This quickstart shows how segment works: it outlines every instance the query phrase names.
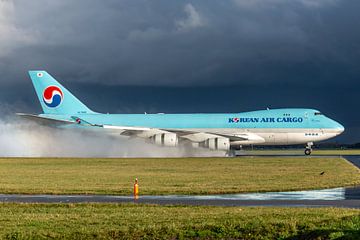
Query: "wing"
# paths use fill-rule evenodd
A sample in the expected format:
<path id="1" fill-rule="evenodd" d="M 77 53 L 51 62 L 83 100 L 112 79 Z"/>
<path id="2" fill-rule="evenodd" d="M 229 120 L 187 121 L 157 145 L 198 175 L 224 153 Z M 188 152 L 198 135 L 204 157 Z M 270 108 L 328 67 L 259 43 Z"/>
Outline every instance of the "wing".
<path id="1" fill-rule="evenodd" d="M 262 143 L 266 141 L 263 138 L 256 134 L 252 133 L 235 133 L 229 134 L 217 133 L 197 132 L 198 133 L 194 133 L 181 136 L 183 138 L 185 138 L 193 142 L 202 142 L 208 140 L 206 139 L 219 138 L 228 138 L 232 143 L 240 145 L 241 144 L 249 144 Z"/>
<path id="2" fill-rule="evenodd" d="M 211 133 L 207 132 L 186 130 L 172 129 L 145 128 L 139 127 L 135 127 L 113 126 L 103 125 L 103 128 L 118 131 L 121 135 L 142 137 L 143 138 L 150 138 L 158 134 L 171 133 L 176 134 L 179 138 L 188 140 L 192 142 L 199 143 L 203 142 L 209 139 L 223 138 L 227 138 L 231 143 L 239 145 L 244 144 L 256 144 L 265 142 L 265 139 L 258 135 L 253 133 L 242 133 L 240 132 L 231 134 L 217 133 Z"/>

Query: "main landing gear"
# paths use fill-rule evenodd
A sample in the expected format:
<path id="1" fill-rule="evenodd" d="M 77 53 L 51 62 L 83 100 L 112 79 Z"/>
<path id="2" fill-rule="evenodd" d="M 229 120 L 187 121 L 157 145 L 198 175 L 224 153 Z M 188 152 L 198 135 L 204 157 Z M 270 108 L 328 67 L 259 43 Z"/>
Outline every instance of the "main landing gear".
<path id="1" fill-rule="evenodd" d="M 230 150 L 226 152 L 225 155 L 227 157 L 236 157 L 236 151 L 234 150 Z"/>
<path id="2" fill-rule="evenodd" d="M 237 155 L 237 151 L 238 153 L 241 149 L 242 151 L 242 147 L 241 145 L 237 145 L 235 146 L 231 146 L 231 148 L 226 152 L 225 156 L 228 157 L 236 157 Z"/>
<path id="3" fill-rule="evenodd" d="M 310 142 L 309 143 L 308 142 L 304 152 L 306 156 L 307 155 L 311 155 L 312 151 L 312 148 L 313 144 L 314 143 Z"/>

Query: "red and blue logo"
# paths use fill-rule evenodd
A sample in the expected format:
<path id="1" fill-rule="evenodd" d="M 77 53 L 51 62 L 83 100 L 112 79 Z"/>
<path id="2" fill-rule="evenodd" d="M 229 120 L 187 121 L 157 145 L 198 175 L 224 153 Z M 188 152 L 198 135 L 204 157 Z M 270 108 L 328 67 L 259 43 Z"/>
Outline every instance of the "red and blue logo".
<path id="1" fill-rule="evenodd" d="M 59 87 L 55 86 L 50 86 L 46 88 L 43 93 L 43 100 L 46 105 L 47 106 L 51 108 L 55 108 L 59 106 L 62 103 L 63 99 L 63 93 L 61 89 Z"/>
<path id="2" fill-rule="evenodd" d="M 234 118 L 229 118 L 229 121 L 227 122 L 232 123 L 239 123 L 240 119 L 241 118 L 236 117 Z"/>

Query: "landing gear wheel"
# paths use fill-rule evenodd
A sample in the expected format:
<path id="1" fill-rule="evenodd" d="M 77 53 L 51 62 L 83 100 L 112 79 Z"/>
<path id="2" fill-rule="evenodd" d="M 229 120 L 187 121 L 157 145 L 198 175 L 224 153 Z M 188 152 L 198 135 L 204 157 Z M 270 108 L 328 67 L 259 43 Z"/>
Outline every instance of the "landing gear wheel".
<path id="1" fill-rule="evenodd" d="M 236 153 L 235 150 L 229 150 L 228 152 L 227 150 L 226 157 L 236 157 Z"/>
<path id="2" fill-rule="evenodd" d="M 308 142 L 304 152 L 306 156 L 307 154 L 307 156 L 310 155 L 311 155 L 312 151 L 313 142 Z"/>

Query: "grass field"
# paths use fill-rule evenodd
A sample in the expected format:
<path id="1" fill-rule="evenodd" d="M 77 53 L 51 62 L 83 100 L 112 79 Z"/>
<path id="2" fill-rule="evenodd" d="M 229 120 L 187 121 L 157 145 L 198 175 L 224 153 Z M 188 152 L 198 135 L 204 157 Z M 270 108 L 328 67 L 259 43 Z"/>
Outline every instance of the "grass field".
<path id="1" fill-rule="evenodd" d="M 288 149 L 280 150 L 276 149 L 272 150 L 254 150 L 246 149 L 248 150 L 244 150 L 242 154 L 249 155 L 300 155 L 300 156 L 304 155 L 304 149 Z M 360 149 L 339 150 L 325 150 L 313 149 L 312 155 L 316 156 L 323 155 L 343 156 L 344 155 L 360 155 Z"/>
<path id="2" fill-rule="evenodd" d="M 227 239 L 360 239 L 360 210 L 339 209 L 331 208 L 317 208 L 313 209 L 301 208 L 257 208 L 165 206 L 122 204 L 1 204 L 0 210 L 1 222 L 0 239 L 41 239 L 45 238 L 60 239 L 186 239 L 190 238 L 203 239 L 220 238 Z"/>
<path id="3" fill-rule="evenodd" d="M 112 194 L 127 195 L 131 194 L 134 178 L 138 176 L 140 184 L 140 194 L 157 194 L 161 195 L 168 194 L 215 194 L 268 191 L 277 191 L 326 188 L 355 185 L 360 185 L 360 171 L 342 158 L 317 158 L 297 157 L 293 158 L 259 157 L 245 157 L 241 158 L 185 158 L 163 159 L 72 159 L 66 158 L 44 159 L 35 159 L 13 158 L 0 159 L 0 193 L 15 193 L 84 194 Z M 326 174 L 320 175 L 321 171 Z"/>

